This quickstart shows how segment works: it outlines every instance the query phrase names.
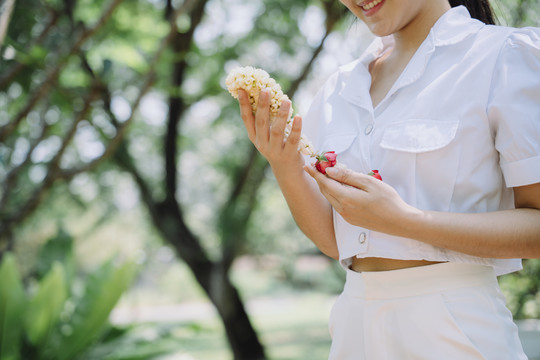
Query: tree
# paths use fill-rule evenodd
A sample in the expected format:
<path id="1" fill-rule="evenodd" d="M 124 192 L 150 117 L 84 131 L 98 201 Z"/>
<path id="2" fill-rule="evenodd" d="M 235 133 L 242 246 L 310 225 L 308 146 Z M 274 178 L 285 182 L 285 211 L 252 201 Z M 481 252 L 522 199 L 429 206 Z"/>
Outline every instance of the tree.
<path id="1" fill-rule="evenodd" d="M 249 225 L 257 208 L 258 193 L 268 171 L 266 162 L 260 157 L 244 135 L 236 104 L 226 93 L 222 83 L 226 70 L 236 64 L 259 66 L 272 73 L 292 98 L 308 75 L 314 61 L 323 51 L 323 44 L 342 19 L 343 6 L 332 0 L 259 0 L 246 3 L 236 0 L 95 0 L 3 0 L 0 4 L 13 9 L 12 16 L 5 10 L 0 19 L 0 70 L 0 256 L 16 244 L 18 228 L 45 204 L 49 193 L 71 182 L 82 174 L 94 177 L 97 185 L 99 176 L 114 169 L 130 175 L 137 186 L 141 202 L 147 210 L 149 220 L 161 236 L 190 268 L 221 316 L 235 359 L 264 359 L 264 350 L 244 308 L 242 300 L 228 275 L 235 258 L 246 249 Z M 517 0 L 519 4 L 504 2 L 502 12 L 517 8 L 513 23 L 538 21 L 533 4 L 536 0 Z M 314 9 L 324 19 L 320 38 L 308 40 L 298 24 Z M 212 202 L 214 213 L 205 221 L 212 231 L 202 233 L 192 220 L 198 202 Z M 202 107 L 209 112 L 205 124 L 196 136 L 188 126 Z M 215 174 L 193 173 L 193 162 L 203 163 Z M 148 116 L 143 107 L 163 108 L 163 115 L 155 111 Z M 3 37 L 2 26 L 10 20 L 7 35 Z"/>
<path id="2" fill-rule="evenodd" d="M 229 270 L 235 259 L 244 250 L 249 220 L 256 206 L 257 194 L 268 166 L 248 141 L 241 141 L 221 157 L 213 160 L 223 180 L 221 202 L 216 207 L 214 228 L 221 247 L 220 256 L 210 255 L 205 240 L 194 231 L 188 220 L 190 204 L 182 203 L 180 192 L 190 184 L 179 176 L 183 155 L 189 148 L 189 136 L 182 128 L 191 108 L 210 97 L 222 107 L 214 119 L 215 123 L 226 122 L 238 117 L 236 106 L 220 84 L 227 63 L 246 56 L 257 62 L 254 50 L 262 41 L 278 46 L 275 56 L 302 64 L 293 74 L 281 73 L 277 63 L 273 69 L 291 97 L 306 78 L 327 37 L 336 28 L 344 8 L 330 0 L 315 2 L 325 17 L 323 36 L 315 47 L 308 46 L 298 28 L 295 16 L 300 16 L 311 3 L 307 0 L 290 1 L 278 0 L 259 2 L 251 10 L 255 15 L 245 22 L 253 28 L 233 41 L 226 34 L 215 32 L 211 41 L 196 40 L 196 33 L 204 33 L 209 10 L 209 0 L 148 1 L 18 0 L 2 52 L 0 82 L 0 144 L 0 179 L 2 186 L 0 197 L 0 254 L 12 249 L 17 239 L 15 229 L 37 210 L 53 187 L 70 181 L 80 174 L 94 174 L 114 166 L 131 175 L 138 187 L 141 199 L 155 228 L 189 267 L 221 316 L 235 359 L 265 359 L 264 349 L 250 321 L 238 292 L 229 279 Z M 138 112 L 144 100 L 154 94 L 167 99 L 167 110 L 163 124 L 154 125 Z M 143 138 L 162 148 L 150 155 L 160 164 L 158 174 L 147 172 L 137 151 L 132 150 Z M 229 0 L 225 4 L 238 9 L 243 5 Z M 90 139 L 82 148 L 80 138 Z"/>

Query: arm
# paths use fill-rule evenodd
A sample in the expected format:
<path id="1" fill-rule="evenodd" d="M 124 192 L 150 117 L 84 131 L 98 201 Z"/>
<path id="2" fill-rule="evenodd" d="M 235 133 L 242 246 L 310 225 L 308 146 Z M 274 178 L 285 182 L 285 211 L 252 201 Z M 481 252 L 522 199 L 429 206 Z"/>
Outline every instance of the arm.
<path id="1" fill-rule="evenodd" d="M 514 188 L 515 202 L 516 209 L 484 213 L 467 214 L 461 213 L 421 212 L 411 226 L 418 226 L 426 230 L 419 229 L 416 235 L 413 231 L 412 236 L 416 236 L 422 241 L 427 242 L 433 245 L 443 247 L 481 257 L 506 258 L 540 258 L 540 183 Z"/>
<path id="2" fill-rule="evenodd" d="M 296 115 L 290 135 L 284 142 L 284 131 L 291 104 L 290 101 L 285 101 L 280 108 L 278 118 L 270 127 L 269 120 L 269 92 L 262 90 L 259 99 L 258 109 L 254 117 L 246 92 L 239 91 L 239 98 L 241 114 L 250 139 L 262 155 L 268 160 L 293 216 L 298 226 L 314 243 L 327 256 L 338 259 L 338 252 L 334 232 L 331 206 L 318 189 L 316 184 L 303 170 L 304 160 L 297 150 L 301 132 L 301 118 Z"/>
<path id="3" fill-rule="evenodd" d="M 306 167 L 306 171 L 316 179 L 323 194 L 343 217 L 352 224 L 393 235 L 415 239 L 426 243 L 475 256 L 499 258 L 540 258 L 540 183 L 514 188 L 516 209 L 483 213 L 456 213 L 423 211 L 406 204 L 392 187 L 369 176 L 347 170 L 333 169 L 327 172 L 328 178 L 310 167 Z"/>

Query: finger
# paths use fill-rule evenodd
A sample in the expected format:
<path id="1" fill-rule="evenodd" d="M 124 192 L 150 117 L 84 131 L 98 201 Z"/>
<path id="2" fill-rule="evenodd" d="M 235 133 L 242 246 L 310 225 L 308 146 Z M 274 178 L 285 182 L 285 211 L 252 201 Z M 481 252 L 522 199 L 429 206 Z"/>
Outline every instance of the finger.
<path id="1" fill-rule="evenodd" d="M 264 89 L 260 91 L 258 104 L 257 111 L 255 117 L 255 133 L 256 142 L 259 146 L 263 146 L 268 143 L 269 135 L 269 113 L 270 95 L 267 90 Z"/>
<path id="2" fill-rule="evenodd" d="M 289 150 L 289 148 L 293 148 L 290 150 L 297 150 L 298 148 L 298 144 L 300 140 L 301 136 L 302 122 L 302 118 L 298 115 L 296 115 L 293 120 L 292 129 L 291 127 L 291 132 L 285 144 L 285 150 Z"/>
<path id="3" fill-rule="evenodd" d="M 255 137 L 255 126 L 253 113 L 248 94 L 244 90 L 240 89 L 238 94 L 238 98 L 240 106 L 240 113 L 248 134 L 248 136 L 251 141 L 254 141 Z"/>
<path id="4" fill-rule="evenodd" d="M 347 195 L 347 188 L 338 182 L 329 178 L 323 174 L 318 171 L 313 165 L 309 166 L 307 165 L 303 168 L 309 175 L 313 177 L 318 184 L 321 192 L 329 201 L 335 209 L 339 211 L 341 207 L 341 201 L 340 199 Z"/>
<path id="5" fill-rule="evenodd" d="M 288 118 L 289 110 L 290 112 L 291 103 L 288 99 L 282 102 L 282 103 L 278 112 L 278 116 L 274 122 L 271 126 L 270 131 L 270 147 L 277 149 L 283 149 L 284 133 L 285 129 Z"/>
<path id="6" fill-rule="evenodd" d="M 366 190 L 373 182 L 374 178 L 368 175 L 363 174 L 355 172 L 350 169 L 345 169 L 334 167 L 326 168 L 326 172 L 329 177 L 341 183 L 352 186 L 359 189 Z"/>

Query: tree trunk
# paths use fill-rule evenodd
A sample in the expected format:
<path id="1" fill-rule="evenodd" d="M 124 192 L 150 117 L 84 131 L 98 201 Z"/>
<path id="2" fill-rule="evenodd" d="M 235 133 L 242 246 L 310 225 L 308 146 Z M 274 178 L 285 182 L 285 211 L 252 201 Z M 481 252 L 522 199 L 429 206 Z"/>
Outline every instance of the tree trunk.
<path id="1" fill-rule="evenodd" d="M 235 360 L 261 360 L 266 359 L 263 347 L 258 338 L 257 334 L 250 321 L 238 292 L 229 279 L 229 267 L 222 262 L 213 262 L 207 256 L 199 241 L 185 225 L 178 203 L 172 199 L 157 205 L 152 215 L 155 224 L 165 238 L 174 248 L 178 257 L 182 259 L 189 267 L 217 310 L 222 320 L 229 343 Z"/>
<path id="2" fill-rule="evenodd" d="M 217 265 L 213 266 L 210 275 L 210 287 L 205 290 L 221 316 L 229 342 L 235 359 L 240 360 L 261 360 L 266 359 L 263 348 L 245 310 L 244 305 L 236 289 L 232 284 L 228 276 L 229 272 L 224 266 Z"/>

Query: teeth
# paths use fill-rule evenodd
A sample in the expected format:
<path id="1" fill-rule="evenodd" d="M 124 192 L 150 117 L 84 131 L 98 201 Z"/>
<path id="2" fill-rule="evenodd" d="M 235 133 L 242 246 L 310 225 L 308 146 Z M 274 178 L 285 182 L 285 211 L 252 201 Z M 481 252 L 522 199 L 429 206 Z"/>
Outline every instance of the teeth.
<path id="1" fill-rule="evenodd" d="M 375 0 L 373 1 L 368 3 L 364 5 L 361 5 L 362 9 L 367 11 L 368 10 L 369 10 L 381 3 L 384 0 Z"/>

